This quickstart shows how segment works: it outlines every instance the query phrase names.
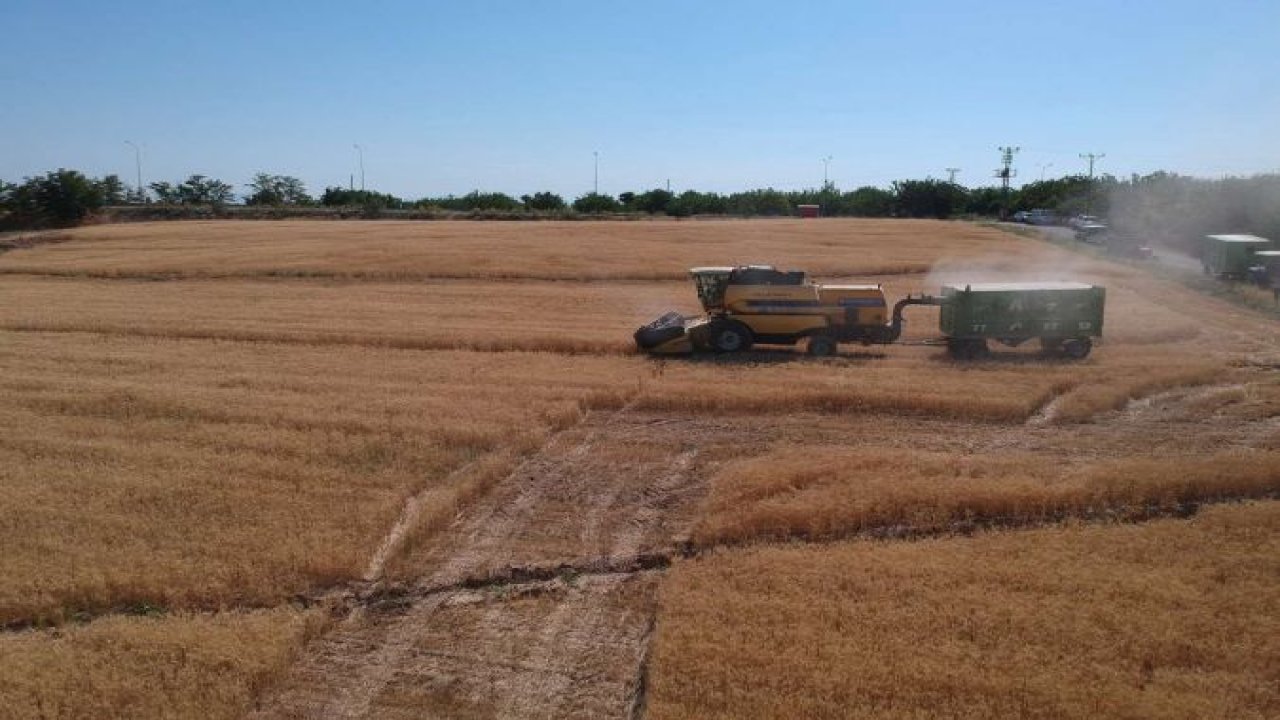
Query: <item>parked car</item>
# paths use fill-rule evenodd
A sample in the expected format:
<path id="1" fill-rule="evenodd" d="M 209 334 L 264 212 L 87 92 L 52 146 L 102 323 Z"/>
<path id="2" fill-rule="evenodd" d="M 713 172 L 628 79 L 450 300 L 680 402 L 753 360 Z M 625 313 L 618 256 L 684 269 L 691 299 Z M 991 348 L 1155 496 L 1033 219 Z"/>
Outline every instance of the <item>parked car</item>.
<path id="1" fill-rule="evenodd" d="M 1068 225 L 1073 228 L 1079 230 L 1082 226 L 1105 225 L 1101 219 L 1096 216 L 1081 214 L 1073 216 L 1068 222 Z"/>
<path id="2" fill-rule="evenodd" d="M 1058 224 L 1058 216 L 1053 210 L 1043 209 L 1033 209 L 1028 212 L 1027 223 L 1041 226 Z"/>
<path id="3" fill-rule="evenodd" d="M 1104 238 L 1108 230 L 1107 225 L 1097 222 L 1083 223 L 1074 224 L 1075 232 L 1075 239 L 1079 241 L 1098 244 L 1105 242 Z"/>
<path id="4" fill-rule="evenodd" d="M 1029 222 L 1029 213 L 1026 211 L 1020 211 L 1022 210 L 1012 213 L 1011 220 L 1014 222 L 1025 223 Z"/>

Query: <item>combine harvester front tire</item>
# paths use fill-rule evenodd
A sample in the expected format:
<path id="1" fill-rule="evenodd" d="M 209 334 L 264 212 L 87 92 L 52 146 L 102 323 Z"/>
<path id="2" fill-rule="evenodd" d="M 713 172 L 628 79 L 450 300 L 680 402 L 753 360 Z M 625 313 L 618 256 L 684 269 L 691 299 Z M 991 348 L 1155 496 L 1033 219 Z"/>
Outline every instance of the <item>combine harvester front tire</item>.
<path id="1" fill-rule="evenodd" d="M 713 350 L 720 353 L 746 352 L 753 346 L 754 339 L 750 330 L 744 324 L 730 320 L 713 322 L 709 329 L 710 343 Z"/>

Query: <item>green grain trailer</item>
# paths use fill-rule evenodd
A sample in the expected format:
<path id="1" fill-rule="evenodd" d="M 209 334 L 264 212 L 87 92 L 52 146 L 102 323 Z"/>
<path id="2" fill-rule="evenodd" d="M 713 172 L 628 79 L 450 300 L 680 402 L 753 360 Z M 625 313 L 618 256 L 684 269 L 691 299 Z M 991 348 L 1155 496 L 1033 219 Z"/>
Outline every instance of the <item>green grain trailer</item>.
<path id="1" fill-rule="evenodd" d="M 1240 279 L 1246 276 L 1249 268 L 1255 264 L 1254 255 L 1257 251 L 1273 250 L 1271 242 L 1267 239 L 1251 235 L 1226 234 L 1224 235 L 1209 235 L 1204 238 L 1201 255 L 1203 271 L 1207 274 L 1228 278 Z"/>
<path id="2" fill-rule="evenodd" d="M 1092 349 L 1092 338 L 1101 336 L 1105 298 L 1105 288 L 1078 282 L 1018 282 L 943 286 L 941 290 L 940 329 L 947 338 L 948 348 L 954 356 L 964 358 L 978 357 L 986 353 L 988 339 L 1010 346 L 1016 346 L 1030 340 L 1039 340 L 1045 351 L 1078 359 L 1086 357 Z"/>

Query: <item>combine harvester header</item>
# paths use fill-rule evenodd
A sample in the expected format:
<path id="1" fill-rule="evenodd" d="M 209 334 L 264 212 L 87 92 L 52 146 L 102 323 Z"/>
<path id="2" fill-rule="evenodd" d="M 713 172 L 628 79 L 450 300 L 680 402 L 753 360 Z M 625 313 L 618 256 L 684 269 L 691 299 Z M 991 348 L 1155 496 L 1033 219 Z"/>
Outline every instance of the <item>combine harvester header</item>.
<path id="1" fill-rule="evenodd" d="M 1101 336 L 1105 290 L 1098 286 L 1068 282 L 977 284 L 943 287 L 940 295 L 908 296 L 895 302 L 891 314 L 882 288 L 878 285 L 829 285 L 810 282 L 803 271 L 779 271 L 771 266 L 695 267 L 690 272 L 706 315 L 691 317 L 670 312 L 636 331 L 635 340 L 639 349 L 660 354 L 683 353 L 704 350 L 726 353 L 746 351 L 756 344 L 794 345 L 804 340 L 809 354 L 819 356 L 834 355 L 840 342 L 856 342 L 868 345 L 895 343 L 901 338 L 905 308 L 914 305 L 941 306 L 940 325 L 950 352 L 956 357 L 971 358 L 986 354 L 988 339 L 1012 346 L 1038 339 L 1046 352 L 1081 359 L 1092 350 L 1092 338 Z"/>

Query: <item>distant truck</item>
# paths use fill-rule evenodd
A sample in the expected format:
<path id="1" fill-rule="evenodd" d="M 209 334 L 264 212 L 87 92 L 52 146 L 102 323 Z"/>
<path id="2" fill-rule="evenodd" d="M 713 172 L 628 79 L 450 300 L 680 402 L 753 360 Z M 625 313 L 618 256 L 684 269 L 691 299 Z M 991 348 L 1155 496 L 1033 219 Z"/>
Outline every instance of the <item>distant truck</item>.
<path id="1" fill-rule="evenodd" d="M 1059 224 L 1059 217 L 1053 210 L 1045 209 L 1033 209 L 1028 211 L 1027 210 L 1025 223 L 1033 225 L 1044 226 L 1055 225 Z"/>
<path id="2" fill-rule="evenodd" d="M 1257 264 L 1256 253 L 1260 251 L 1269 251 L 1274 249 L 1271 241 L 1257 236 L 1240 234 L 1223 234 L 1219 235 L 1209 235 L 1204 238 L 1201 249 L 1201 260 L 1204 273 L 1218 277 L 1241 280 L 1248 277 L 1250 269 Z"/>

